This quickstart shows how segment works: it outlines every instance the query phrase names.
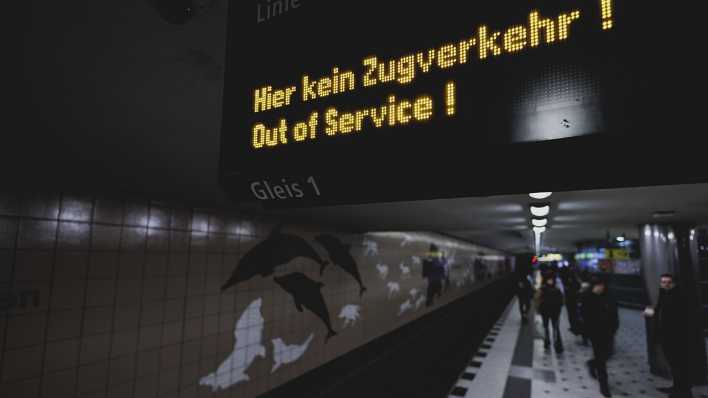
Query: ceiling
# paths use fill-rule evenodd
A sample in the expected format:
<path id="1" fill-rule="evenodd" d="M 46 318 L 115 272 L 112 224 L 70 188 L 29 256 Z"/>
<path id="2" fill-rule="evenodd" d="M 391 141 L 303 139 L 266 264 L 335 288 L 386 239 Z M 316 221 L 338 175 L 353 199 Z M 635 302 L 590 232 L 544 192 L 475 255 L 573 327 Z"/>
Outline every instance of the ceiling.
<path id="1" fill-rule="evenodd" d="M 0 175 L 3 190 L 30 189 L 113 195 L 137 195 L 154 200 L 179 200 L 190 205 L 217 208 L 233 207 L 221 190 L 217 181 L 226 27 L 226 0 L 199 0 L 199 12 L 186 24 L 177 24 L 162 7 L 183 3 L 146 0 L 135 2 L 46 2 L 29 10 L 29 21 L 24 32 L 23 72 L 17 102 L 25 107 L 11 114 L 17 119 L 14 134 L 6 134 L 0 149 Z M 501 196 L 345 206 L 266 212 L 270 215 L 361 230 L 434 230 L 510 252 L 528 252 L 531 247 L 527 195 Z M 551 224 L 543 244 L 562 250 L 572 250 L 576 242 L 603 238 L 608 233 L 634 235 L 638 224 L 655 221 L 651 216 L 655 210 L 677 210 L 675 220 L 708 223 L 708 185 L 695 185 L 557 193 L 552 196 Z M 244 206 L 245 210 L 261 212 L 259 208 Z"/>
<path id="2" fill-rule="evenodd" d="M 11 111 L 7 125 L 12 126 L 0 147 L 0 179 L 4 189 L 67 191 L 76 193 L 137 196 L 158 200 L 179 199 L 192 205 L 213 207 L 230 205 L 218 184 L 219 148 L 226 34 L 227 0 L 143 0 L 115 2 L 45 2 L 28 8 L 23 33 L 22 65 L 17 95 L 9 95 L 18 109 Z M 190 18 L 184 21 L 184 6 L 192 3 Z"/>
<path id="3" fill-rule="evenodd" d="M 281 217 L 291 217 L 301 221 L 339 225 L 359 230 L 434 230 L 497 249 L 518 253 L 533 251 L 529 204 L 535 201 L 525 194 L 515 195 L 359 205 L 272 211 L 267 213 Z M 546 250 L 573 251 L 578 242 L 596 240 L 623 235 L 628 238 L 638 238 L 638 225 L 647 223 L 668 222 L 708 223 L 708 184 L 682 185 L 562 192 L 558 192 L 542 202 L 550 202 L 549 228 L 544 235 L 543 245 Z M 655 211 L 676 211 L 674 216 L 660 219 L 652 216 Z"/>

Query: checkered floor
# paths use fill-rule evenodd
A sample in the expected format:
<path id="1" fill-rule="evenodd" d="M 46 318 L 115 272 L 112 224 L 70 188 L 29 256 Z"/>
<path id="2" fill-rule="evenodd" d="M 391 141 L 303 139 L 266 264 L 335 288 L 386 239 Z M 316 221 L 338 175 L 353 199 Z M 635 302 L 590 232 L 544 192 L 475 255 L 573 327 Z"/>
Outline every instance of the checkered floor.
<path id="1" fill-rule="evenodd" d="M 536 317 L 536 333 L 533 364 L 533 370 L 554 372 L 555 377 L 533 378 L 531 388 L 531 398 L 554 398 L 558 397 L 589 398 L 601 397 L 597 381 L 590 378 L 584 363 L 593 356 L 591 348 L 580 345 L 581 339 L 572 335 L 568 330 L 569 324 L 564 310 L 562 318 L 561 329 L 564 333 L 565 352 L 561 355 L 545 351 L 543 345 L 543 330 L 540 317 Z M 608 369 L 611 391 L 615 397 L 632 397 L 665 398 L 668 396 L 657 391 L 656 387 L 671 385 L 671 381 L 650 374 L 648 364 L 644 321 L 639 311 L 624 309 L 620 309 L 620 318 L 621 326 L 617 337 L 615 354 L 608 364 Z M 693 388 L 694 398 L 708 398 L 708 385 Z"/>
<path id="2" fill-rule="evenodd" d="M 449 398 L 492 397 L 501 397 L 504 389 L 518 335 L 521 319 L 520 314 L 516 310 L 516 300 L 514 299 L 508 306 L 505 312 L 489 332 L 480 348 L 469 363 L 450 393 Z"/>

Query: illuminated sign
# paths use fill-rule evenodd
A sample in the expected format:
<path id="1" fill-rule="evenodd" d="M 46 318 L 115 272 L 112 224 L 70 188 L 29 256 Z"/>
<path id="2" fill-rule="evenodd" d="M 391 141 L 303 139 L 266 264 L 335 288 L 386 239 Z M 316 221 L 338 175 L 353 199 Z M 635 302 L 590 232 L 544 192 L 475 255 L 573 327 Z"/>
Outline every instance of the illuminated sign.
<path id="1" fill-rule="evenodd" d="M 630 258 L 629 252 L 625 249 L 606 249 L 605 252 L 605 258 L 609 259 L 620 260 L 629 260 Z"/>
<path id="2" fill-rule="evenodd" d="M 590 250 L 591 251 L 585 251 L 579 252 L 575 254 L 575 259 L 579 261 L 598 260 L 607 258 L 607 250 L 603 249 L 595 249 L 594 251 Z"/>
<path id="3" fill-rule="evenodd" d="M 583 174 L 598 165 L 578 162 L 569 153 L 579 150 L 623 153 L 620 143 L 653 125 L 646 107 L 659 92 L 647 83 L 655 80 L 656 70 L 647 44 L 638 39 L 656 36 L 645 5 L 627 0 L 569 0 L 484 2 L 369 0 L 338 4 L 322 0 L 271 2 L 234 1 L 230 3 L 221 149 L 221 181 L 235 200 L 271 203 L 323 204 L 422 199 L 497 193 L 513 187 L 522 192 L 534 192 L 533 181 L 518 175 L 527 154 L 548 151 Z M 567 187 L 567 180 L 548 172 L 543 188 Z M 462 173 L 474 173 L 475 184 L 459 184 Z M 433 176 L 421 183 L 421 175 Z"/>
<path id="4" fill-rule="evenodd" d="M 473 37 L 466 37 L 455 43 L 450 43 L 389 60 L 382 60 L 375 56 L 369 56 L 362 60 L 359 74 L 352 70 L 341 71 L 335 65 L 329 75 L 317 78 L 302 75 L 301 84 L 282 88 L 275 88 L 270 85 L 254 89 L 253 98 L 253 113 L 259 113 L 284 108 L 299 102 L 305 103 L 339 94 L 390 83 L 404 85 L 413 83 L 418 75 L 429 73 L 436 69 L 444 70 L 463 66 L 477 58 L 480 62 L 492 57 L 518 53 L 523 50 L 563 42 L 569 38 L 572 25 L 581 19 L 581 11 L 575 10 L 550 17 L 542 16 L 538 10 L 530 12 L 527 23 L 496 31 L 484 25 L 479 26 Z M 324 112 L 314 111 L 305 120 L 293 122 L 281 117 L 276 125 L 268 127 L 260 121 L 252 127 L 252 145 L 255 150 L 293 143 L 361 132 L 368 128 L 404 126 L 410 123 L 429 121 L 433 116 L 433 95 L 424 94 L 414 99 L 400 99 L 391 93 L 383 103 L 347 112 L 343 112 L 334 107 L 327 108 Z M 456 90 L 455 82 L 447 82 L 444 87 L 445 117 L 455 116 Z"/>
<path id="5" fill-rule="evenodd" d="M 550 253 L 542 256 L 538 258 L 538 261 L 543 262 L 554 262 L 560 261 L 564 260 L 562 254 L 556 253 Z"/>

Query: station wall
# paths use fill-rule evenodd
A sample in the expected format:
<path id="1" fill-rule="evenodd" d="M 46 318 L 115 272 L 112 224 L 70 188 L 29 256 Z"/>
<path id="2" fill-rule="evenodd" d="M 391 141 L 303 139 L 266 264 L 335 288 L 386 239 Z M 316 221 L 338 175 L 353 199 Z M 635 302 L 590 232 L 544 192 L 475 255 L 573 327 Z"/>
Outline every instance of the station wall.
<path id="1" fill-rule="evenodd" d="M 513 259 L 499 252 L 432 233 L 394 232 L 353 233 L 308 225 L 292 225 L 241 215 L 148 202 L 61 195 L 0 195 L 0 396 L 22 397 L 254 397 L 358 347 L 464 295 L 513 268 Z M 447 256 L 450 279 L 441 295 L 426 307 L 427 280 L 422 277 L 422 263 L 433 242 Z"/>

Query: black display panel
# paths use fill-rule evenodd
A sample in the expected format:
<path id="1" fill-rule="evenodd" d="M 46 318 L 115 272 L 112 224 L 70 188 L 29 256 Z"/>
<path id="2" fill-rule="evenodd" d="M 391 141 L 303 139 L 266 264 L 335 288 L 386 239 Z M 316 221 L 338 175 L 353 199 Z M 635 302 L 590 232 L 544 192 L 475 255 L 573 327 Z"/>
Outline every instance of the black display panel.
<path id="1" fill-rule="evenodd" d="M 662 6 L 627 0 L 498 1 L 490 2 L 366 0 L 351 2 L 312 0 L 231 1 L 230 5 L 221 148 L 221 182 L 236 201 L 260 201 L 271 206 L 299 206 L 428 199 L 554 189 L 558 190 L 692 181 L 703 178 L 692 164 L 643 164 L 630 175 L 614 173 L 618 163 L 627 166 L 686 145 L 680 131 L 667 134 L 666 102 L 677 101 L 668 94 L 664 37 L 658 29 Z"/>

